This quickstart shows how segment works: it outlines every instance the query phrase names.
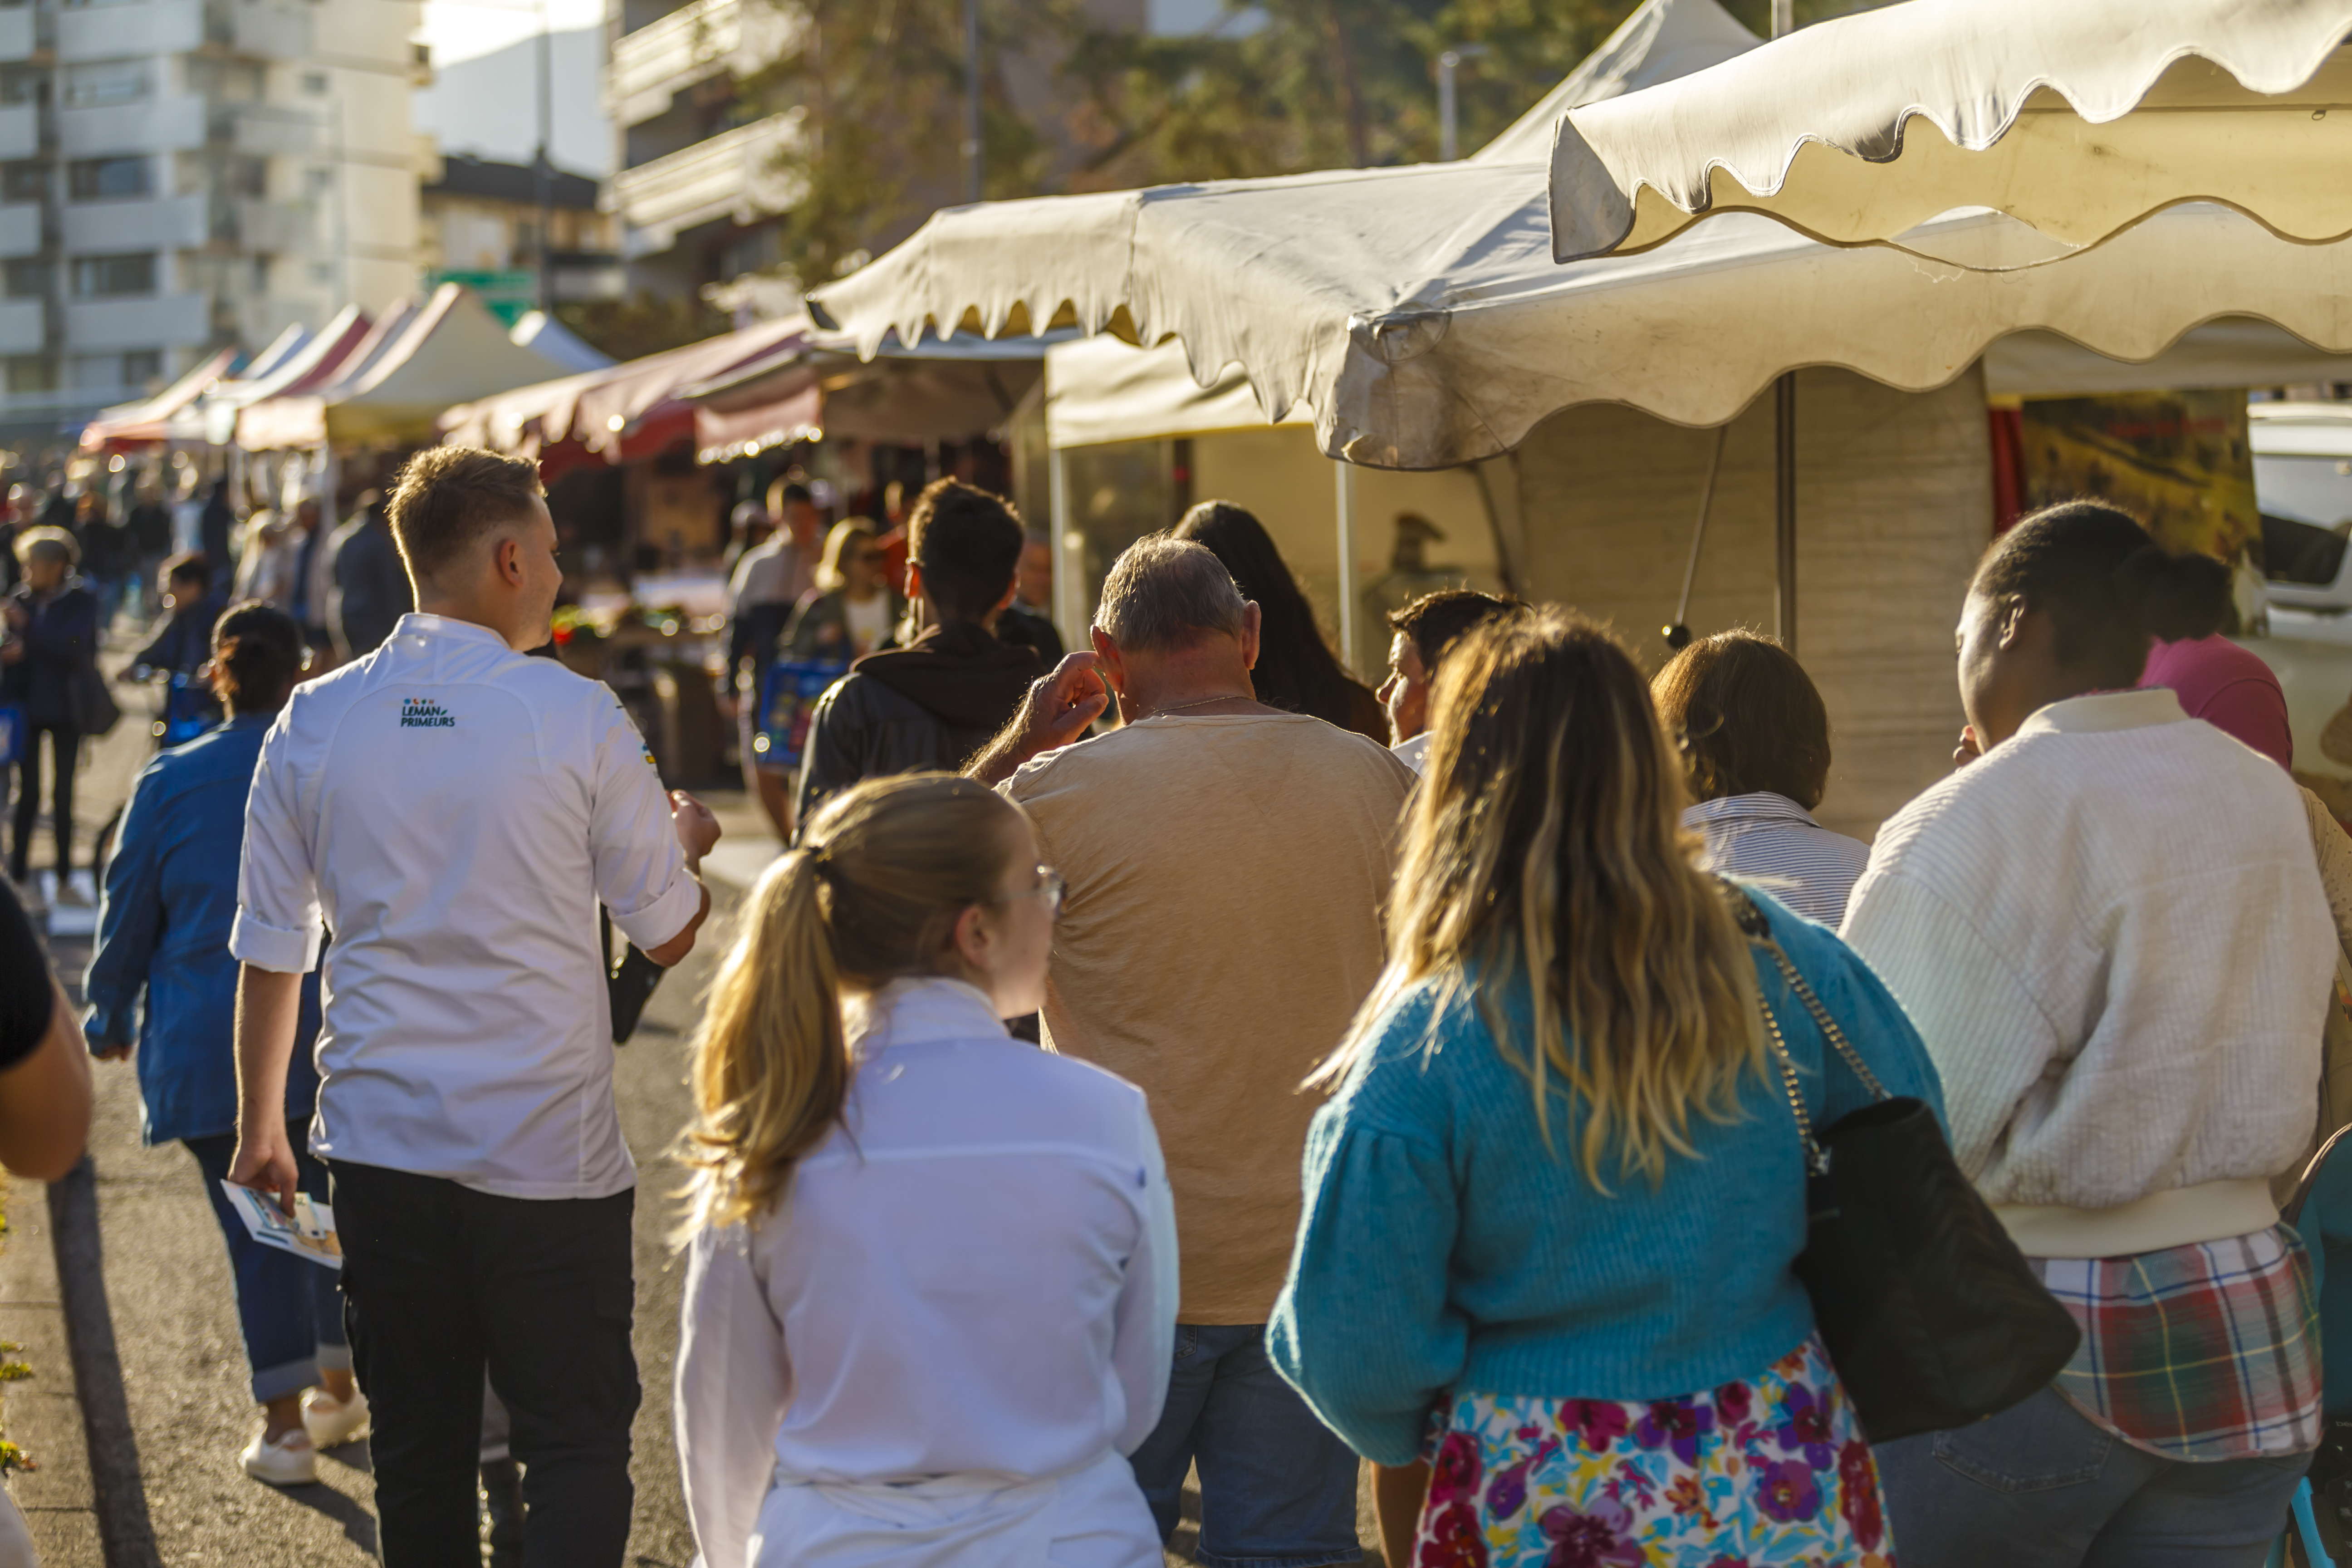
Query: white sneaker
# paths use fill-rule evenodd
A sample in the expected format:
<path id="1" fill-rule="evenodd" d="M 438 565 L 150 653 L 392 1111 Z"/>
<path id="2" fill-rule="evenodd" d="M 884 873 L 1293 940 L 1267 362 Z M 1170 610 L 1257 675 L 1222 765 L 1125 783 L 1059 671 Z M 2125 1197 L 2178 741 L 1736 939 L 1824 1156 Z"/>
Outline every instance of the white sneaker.
<path id="1" fill-rule="evenodd" d="M 366 1436 L 370 1426 L 370 1408 L 364 1394 L 355 1387 L 349 1400 L 338 1400 L 323 1389 L 314 1388 L 304 1393 L 301 1405 L 303 1426 L 313 1446 L 319 1449 L 331 1448 Z"/>
<path id="2" fill-rule="evenodd" d="M 287 1487 L 309 1484 L 317 1481 L 316 1450 L 306 1431 L 296 1429 L 288 1431 L 274 1442 L 259 1433 L 239 1457 L 248 1476 L 275 1486 Z"/>

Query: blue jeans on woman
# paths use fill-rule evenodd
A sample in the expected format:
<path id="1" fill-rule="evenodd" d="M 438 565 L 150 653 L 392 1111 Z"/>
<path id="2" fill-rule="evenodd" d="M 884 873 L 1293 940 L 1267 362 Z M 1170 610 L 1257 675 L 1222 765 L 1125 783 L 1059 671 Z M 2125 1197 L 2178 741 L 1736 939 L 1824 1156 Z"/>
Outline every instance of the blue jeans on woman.
<path id="1" fill-rule="evenodd" d="M 2046 1389 L 2018 1405 L 1973 1426 L 1874 1446 L 1896 1556 L 1905 1568 L 2260 1568 L 2285 1525 L 2292 1495 L 2313 1458 L 2310 1453 L 2196 1463 L 2168 1459 L 2133 1446 L 2086 1418 L 2054 1390 Z"/>
<path id="2" fill-rule="evenodd" d="M 1164 1542 L 1178 1527 L 1183 1481 L 1196 1465 L 1200 1475 L 1202 1519 L 1195 1560 L 1206 1568 L 1314 1568 L 1359 1561 L 1363 1556 L 1356 1531 L 1359 1459 L 1276 1371 L 1265 1349 L 1265 1325 L 1177 1324 L 1170 1388 L 1161 1421 L 1129 1459 Z"/>
<path id="3" fill-rule="evenodd" d="M 232 1164 L 236 1139 L 232 1133 L 183 1140 L 203 1172 L 206 1191 L 227 1244 L 236 1289 L 238 1311 L 256 1403 L 264 1404 L 295 1394 L 319 1383 L 320 1369 L 350 1369 L 352 1357 L 344 1327 L 337 1271 L 255 1241 L 219 1185 Z M 327 1168 L 307 1151 L 307 1127 L 289 1127 L 301 1190 L 318 1203 L 329 1201 Z"/>

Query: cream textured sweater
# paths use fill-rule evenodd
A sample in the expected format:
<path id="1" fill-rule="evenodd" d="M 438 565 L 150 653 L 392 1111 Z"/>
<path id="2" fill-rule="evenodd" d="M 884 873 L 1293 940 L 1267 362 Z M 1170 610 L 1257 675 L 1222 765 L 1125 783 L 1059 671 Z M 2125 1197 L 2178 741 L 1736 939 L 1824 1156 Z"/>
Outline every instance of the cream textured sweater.
<path id="1" fill-rule="evenodd" d="M 2264 1184 L 2303 1154 L 2314 1124 L 2320 1043 L 2337 945 L 2298 790 L 2277 765 L 2182 710 L 2168 689 L 2083 696 L 2041 709 L 2011 740 L 1918 797 L 1881 829 L 1842 931 L 1906 1005 L 1942 1076 L 1957 1156 L 2029 1254 L 2113 1257 L 2257 1230 L 2275 1221 Z"/>

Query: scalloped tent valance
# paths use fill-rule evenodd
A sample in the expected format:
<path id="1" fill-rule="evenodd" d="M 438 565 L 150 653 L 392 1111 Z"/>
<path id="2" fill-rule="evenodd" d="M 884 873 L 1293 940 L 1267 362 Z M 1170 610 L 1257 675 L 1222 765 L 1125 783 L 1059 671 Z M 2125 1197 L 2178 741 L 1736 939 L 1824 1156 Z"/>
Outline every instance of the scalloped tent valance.
<path id="1" fill-rule="evenodd" d="M 2317 243 L 2352 234 L 2352 0 L 1913 0 L 1810 27 L 1673 82 L 1571 109 L 1559 119 L 1551 153 L 1549 203 L 1553 256 L 1560 262 L 1653 247 L 1711 214 L 1761 213 L 1832 245 L 1888 241 L 1953 208 L 1988 205 L 2076 248 L 2094 245 L 2171 205 L 2200 201 L 2233 205 L 2284 237 Z"/>

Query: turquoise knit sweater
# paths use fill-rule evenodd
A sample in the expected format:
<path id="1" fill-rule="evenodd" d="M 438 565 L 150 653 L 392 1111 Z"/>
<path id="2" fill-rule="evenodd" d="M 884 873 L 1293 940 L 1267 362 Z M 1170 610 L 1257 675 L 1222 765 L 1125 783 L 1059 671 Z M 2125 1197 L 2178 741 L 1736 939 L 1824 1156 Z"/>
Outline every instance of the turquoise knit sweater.
<path id="1" fill-rule="evenodd" d="M 1693 1393 L 1759 1373 L 1813 1331 L 1812 1312 L 1791 1267 L 1805 1240 L 1801 1146 L 1779 1079 L 1742 1079 L 1739 1120 L 1727 1125 L 1694 1118 L 1696 1158 L 1673 1156 L 1662 1184 L 1602 1170 L 1614 1195 L 1594 1190 L 1571 1158 L 1582 1120 L 1564 1094 L 1551 1100 L 1552 1152 L 1538 1131 L 1529 1079 L 1501 1058 L 1475 1005 L 1459 1001 L 1433 1025 L 1436 986 L 1428 981 L 1403 993 L 1378 1021 L 1376 1038 L 1314 1121 L 1305 1158 L 1305 1207 L 1288 1279 L 1267 1331 L 1273 1360 L 1326 1422 L 1364 1457 L 1391 1466 L 1414 1460 L 1431 1408 L 1453 1392 L 1639 1401 Z M 1939 1082 L 1918 1037 L 1891 994 L 1836 935 L 1759 894 L 1778 940 L 1890 1093 L 1921 1097 L 1943 1115 Z M 1758 954 L 1758 977 L 1787 1037 L 1817 1128 L 1870 1102 L 1856 1076 L 1829 1047 L 1766 954 Z M 1523 986 L 1507 1016 L 1522 1040 L 1530 1023 Z"/>

